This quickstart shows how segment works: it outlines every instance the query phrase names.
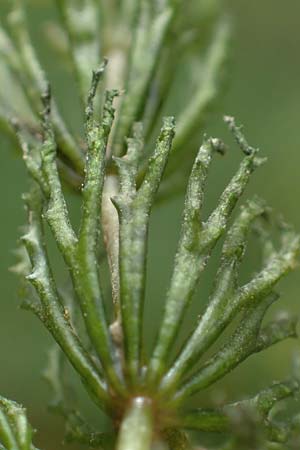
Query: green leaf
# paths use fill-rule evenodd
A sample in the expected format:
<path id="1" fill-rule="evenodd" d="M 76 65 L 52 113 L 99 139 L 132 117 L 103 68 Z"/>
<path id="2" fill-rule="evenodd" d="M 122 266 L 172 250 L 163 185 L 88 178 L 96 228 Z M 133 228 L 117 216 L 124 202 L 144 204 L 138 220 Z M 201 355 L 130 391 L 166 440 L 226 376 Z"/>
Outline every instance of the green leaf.
<path id="1" fill-rule="evenodd" d="M 13 9 L 9 17 L 9 23 L 15 46 L 13 49 L 13 55 L 8 57 L 7 61 L 14 71 L 19 77 L 20 83 L 31 107 L 38 118 L 41 108 L 41 97 L 47 86 L 47 80 L 41 67 L 33 47 L 31 43 L 29 33 L 26 24 L 24 9 L 21 0 L 15 0 Z M 54 128 L 58 146 L 63 154 L 68 158 L 72 165 L 79 173 L 83 173 L 83 155 L 80 149 L 69 132 L 59 112 L 56 104 L 54 102 L 53 107 L 53 118 Z"/>
<path id="2" fill-rule="evenodd" d="M 6 450 L 36 450 L 32 442 L 33 430 L 27 419 L 27 414 L 25 409 L 17 403 L 0 396 L 0 443 L 4 446 Z"/>
<path id="3" fill-rule="evenodd" d="M 135 382 L 141 369 L 143 305 L 145 292 L 147 241 L 150 211 L 167 163 L 174 135 L 174 118 L 167 118 L 164 122 L 153 156 L 150 158 L 143 181 L 137 190 L 135 180 L 137 173 L 137 165 L 139 145 L 135 146 L 137 142 L 129 141 L 128 154 L 121 159 L 116 160 L 119 170 L 121 181 L 121 188 L 120 195 L 112 200 L 118 210 L 120 225 L 120 254 L 119 258 L 120 268 L 120 291 L 121 313 L 124 342 L 125 358 L 128 365 L 126 369 L 131 382 Z"/>
<path id="4" fill-rule="evenodd" d="M 92 71 L 99 66 L 100 60 L 100 31 L 98 26 L 99 18 L 100 20 L 98 3 L 93 0 L 80 0 L 79 2 L 72 0 L 55 0 L 61 16 L 63 29 L 67 32 L 71 56 L 79 88 L 81 99 L 84 105 L 90 86 L 90 79 Z"/>
<path id="5" fill-rule="evenodd" d="M 192 172 L 186 197 L 185 206 L 181 236 L 175 260 L 175 265 L 166 302 L 164 315 L 150 368 L 150 378 L 155 379 L 163 374 L 166 359 L 173 344 L 184 313 L 194 292 L 201 273 L 204 269 L 215 245 L 225 231 L 230 216 L 239 198 L 243 193 L 253 171 L 261 163 L 254 152 L 243 160 L 238 171 L 222 194 L 218 205 L 206 221 L 202 221 L 199 216 L 203 200 L 203 190 L 212 152 L 214 148 L 210 139 L 201 147 Z M 182 354 L 176 361 L 173 373 L 177 373 L 176 378 L 180 377 L 193 360 L 197 359 L 202 345 L 195 343 L 201 333 L 201 339 L 205 337 L 205 346 L 209 344 L 208 336 L 213 333 L 212 322 L 215 322 L 214 311 L 219 314 L 223 308 L 220 303 L 228 300 L 228 293 L 235 264 L 240 258 L 240 250 L 244 245 L 245 234 L 252 220 L 258 215 L 262 213 L 261 206 L 249 205 L 250 213 L 245 212 L 237 226 L 238 240 L 228 238 L 233 247 L 232 254 L 228 256 L 228 263 L 223 262 L 222 267 L 217 276 L 218 283 L 216 287 L 215 300 L 208 309 L 201 322 Z M 202 332 L 202 327 L 207 319 L 207 326 L 210 330 L 209 334 Z M 228 244 L 225 244 L 223 261 L 226 258 Z M 226 264 L 226 272 L 222 269 Z M 195 353 L 196 346 L 200 349 Z M 229 281 L 225 278 L 229 276 Z M 221 286 L 225 283 L 225 287 Z"/>
<path id="6" fill-rule="evenodd" d="M 124 153 L 123 149 L 126 137 L 131 135 L 133 124 L 141 119 L 142 114 L 148 99 L 150 84 L 156 71 L 159 62 L 159 58 L 167 35 L 173 12 L 171 8 L 167 8 L 152 17 L 150 1 L 142 0 L 138 20 L 136 31 L 133 38 L 128 73 L 128 78 L 125 85 L 126 92 L 122 102 L 114 140 L 114 154 L 119 155 Z"/>
<path id="7" fill-rule="evenodd" d="M 25 198 L 28 210 L 29 222 L 29 228 L 27 234 L 22 237 L 23 242 L 31 259 L 32 271 L 26 278 L 35 288 L 41 301 L 42 313 L 41 317 L 46 327 L 63 350 L 72 365 L 79 374 L 88 391 L 91 395 L 94 401 L 102 408 L 106 408 L 107 397 L 106 386 L 90 356 L 83 347 L 66 314 L 61 304 L 49 263 L 44 241 L 44 234 L 41 217 L 42 213 L 42 203 L 41 194 L 38 188 L 35 186 Z"/>

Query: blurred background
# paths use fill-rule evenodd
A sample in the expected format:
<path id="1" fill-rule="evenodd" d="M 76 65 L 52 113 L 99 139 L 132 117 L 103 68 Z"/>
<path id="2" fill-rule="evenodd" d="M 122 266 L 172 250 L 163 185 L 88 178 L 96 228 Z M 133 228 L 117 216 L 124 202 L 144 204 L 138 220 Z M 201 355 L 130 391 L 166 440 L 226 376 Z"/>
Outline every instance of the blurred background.
<path id="1" fill-rule="evenodd" d="M 300 231 L 300 212 L 299 208 L 300 188 L 300 63 L 299 55 L 300 39 L 300 3 L 296 0 L 275 1 L 271 0 L 258 1 L 228 0 L 227 8 L 233 17 L 234 29 L 233 49 L 230 66 L 226 93 L 209 122 L 208 132 L 224 139 L 232 146 L 226 158 L 214 164 L 208 185 L 207 209 L 213 207 L 218 195 L 240 162 L 240 154 L 222 122 L 223 114 L 235 115 L 238 121 L 244 124 L 246 133 L 252 145 L 260 147 L 262 154 L 268 157 L 268 161 L 253 178 L 246 195 L 258 194 Z M 48 388 L 41 377 L 51 339 L 35 317 L 18 309 L 17 280 L 7 269 L 14 263 L 13 251 L 20 233 L 19 227 L 26 221 L 20 194 L 26 190 L 26 174 L 21 160 L 13 150 L 8 140 L 1 136 L 0 169 L 1 223 L 0 294 L 1 298 L 0 317 L 0 393 L 27 406 L 32 423 L 38 429 L 37 446 L 46 449 L 59 448 L 62 437 L 62 428 L 59 420 L 48 414 L 46 406 L 49 396 Z M 149 328 L 149 343 L 153 337 L 151 331 L 157 325 L 160 314 L 162 301 L 169 277 L 178 234 L 183 197 L 177 197 L 166 205 L 156 208 L 153 214 L 150 239 L 149 270 L 146 313 L 153 323 Z M 225 398 L 232 399 L 255 392 L 255 388 L 266 386 L 273 380 L 284 378 L 289 370 L 292 355 L 299 346 L 299 342 L 288 342 L 250 359 L 215 388 L 211 395 L 216 399 Z M 59 69 L 58 63 L 45 42 L 42 24 L 54 15 L 50 0 L 28 1 L 31 28 L 43 63 L 49 73 L 62 109 L 70 121 L 77 119 L 68 79 Z M 286 308 L 300 314 L 300 272 L 291 275 L 279 285 L 282 298 L 276 309 Z M 193 323 L 207 299 L 217 261 L 216 255 L 209 265 L 207 274 L 201 277 L 201 284 L 185 322 L 186 329 Z M 246 278 L 259 264 L 258 243 L 252 239 L 242 277 Z M 90 416 L 94 416 L 93 407 L 81 393 L 83 407 Z M 10 0 L 1 0 L 0 15 L 3 19 L 10 4 Z M 75 219 L 79 206 L 78 199 L 69 197 Z"/>

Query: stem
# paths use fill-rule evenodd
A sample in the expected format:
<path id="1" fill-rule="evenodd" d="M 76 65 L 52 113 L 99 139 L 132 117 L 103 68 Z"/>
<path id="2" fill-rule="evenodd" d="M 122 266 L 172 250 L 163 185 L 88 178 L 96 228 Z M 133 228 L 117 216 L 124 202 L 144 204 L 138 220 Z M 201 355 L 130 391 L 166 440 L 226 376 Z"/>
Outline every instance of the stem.
<path id="1" fill-rule="evenodd" d="M 115 316 L 115 320 L 119 320 L 120 316 L 119 295 L 120 290 L 119 273 L 119 221 L 118 214 L 111 200 L 119 191 L 119 185 L 116 176 L 112 175 L 107 175 L 104 185 L 102 200 L 102 226 L 105 244 L 107 253 L 111 276 L 112 294 Z"/>
<path id="2" fill-rule="evenodd" d="M 120 430 L 117 446 L 117 450 L 150 450 L 153 437 L 153 420 L 151 400 L 141 397 L 136 397 L 132 402 L 123 419 Z"/>

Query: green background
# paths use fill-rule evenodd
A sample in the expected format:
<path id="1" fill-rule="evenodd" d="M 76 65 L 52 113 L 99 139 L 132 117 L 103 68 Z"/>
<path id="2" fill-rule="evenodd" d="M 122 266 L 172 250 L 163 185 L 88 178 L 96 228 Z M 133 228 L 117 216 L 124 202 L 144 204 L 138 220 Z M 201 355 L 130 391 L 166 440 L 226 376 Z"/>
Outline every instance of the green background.
<path id="1" fill-rule="evenodd" d="M 209 122 L 209 132 L 232 142 L 222 122 L 223 113 L 234 115 L 244 124 L 249 140 L 253 146 L 259 146 L 268 161 L 253 178 L 248 194 L 255 193 L 266 199 L 269 204 L 300 230 L 300 214 L 299 210 L 300 182 L 299 170 L 300 162 L 300 60 L 299 56 L 300 38 L 300 3 L 296 0 L 275 0 L 251 1 L 237 0 L 226 3 L 234 18 L 234 49 L 229 70 L 227 93 Z M 48 388 L 41 379 L 41 372 L 46 360 L 46 353 L 51 340 L 36 318 L 18 309 L 17 280 L 7 269 L 15 262 L 12 252 L 20 233 L 18 228 L 26 221 L 20 195 L 26 188 L 26 177 L 22 162 L 12 150 L 7 140 L 1 136 L 0 168 L 1 222 L 0 290 L 1 294 L 0 321 L 0 393 L 27 405 L 32 423 L 39 429 L 37 444 L 44 449 L 57 448 L 62 436 L 60 421 L 47 413 Z M 154 330 L 160 315 L 161 304 L 170 273 L 172 260 L 178 235 L 182 198 L 176 198 L 167 205 L 154 209 L 150 239 L 149 271 L 146 312 L 150 331 Z M 255 392 L 255 388 L 265 386 L 272 380 L 284 377 L 288 372 L 292 353 L 299 347 L 299 343 L 289 342 L 251 359 L 224 380 L 213 392 L 214 398 L 225 396 L 231 398 Z M 39 42 L 38 48 L 44 65 L 48 71 L 62 109 L 67 112 L 70 122 L 77 120 L 76 105 L 72 100 L 72 87 L 50 50 L 44 44 L 42 28 L 42 22 L 53 16 L 53 10 L 47 5 L 52 2 L 44 0 L 28 2 L 32 32 Z M 215 163 L 210 178 L 207 209 L 213 206 L 218 194 L 235 169 L 240 159 L 239 151 L 233 144 L 226 158 Z M 280 308 L 287 307 L 299 315 L 299 272 L 292 275 L 279 286 L 282 297 Z M 218 258 L 214 257 L 208 268 L 207 276 L 201 278 L 201 284 L 186 321 L 186 328 L 194 320 L 205 302 Z M 254 270 L 259 260 L 257 244 L 252 239 L 247 261 L 243 268 L 244 278 Z M 1 0 L 0 14 L 3 19 L 10 1 Z M 83 398 L 84 407 L 89 415 L 94 416 L 93 407 Z M 79 207 L 77 199 L 71 199 L 75 217 Z"/>

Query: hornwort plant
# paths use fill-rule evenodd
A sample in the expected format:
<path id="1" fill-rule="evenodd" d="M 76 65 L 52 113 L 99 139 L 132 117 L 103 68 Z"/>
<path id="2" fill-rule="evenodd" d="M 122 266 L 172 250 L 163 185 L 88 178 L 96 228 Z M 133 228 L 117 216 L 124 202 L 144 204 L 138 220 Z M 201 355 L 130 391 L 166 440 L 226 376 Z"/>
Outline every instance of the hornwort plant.
<path id="1" fill-rule="evenodd" d="M 30 180 L 29 192 L 23 196 L 28 214 L 27 231 L 21 238 L 17 270 L 23 281 L 23 307 L 34 312 L 52 335 L 57 344 L 51 352 L 45 376 L 53 390 L 52 409 L 66 421 L 67 438 L 90 447 L 124 450 L 174 449 L 192 449 L 186 430 L 220 433 L 219 443 L 209 449 L 299 449 L 300 416 L 282 418 L 277 403 L 300 393 L 297 371 L 287 380 L 275 382 L 252 398 L 208 409 L 194 408 L 191 396 L 204 391 L 250 356 L 296 334 L 297 319 L 286 314 L 262 326 L 265 313 L 279 297 L 275 290 L 276 283 L 296 266 L 300 237 L 286 224 L 280 223 L 281 244 L 278 249 L 272 244 L 268 222 L 269 208 L 258 198 L 248 200 L 228 227 L 230 217 L 252 174 L 264 161 L 256 149 L 250 146 L 232 117 L 224 118 L 244 156 L 239 168 L 223 192 L 214 210 L 205 219 L 202 214 L 206 179 L 214 153 L 224 153 L 226 146 L 218 139 L 205 137 L 195 158 L 187 185 L 180 236 L 169 286 L 164 302 L 164 311 L 154 348 L 148 355 L 144 348 L 143 333 L 148 321 L 143 317 L 146 277 L 147 245 L 150 212 L 156 201 L 166 200 L 181 188 L 195 148 L 195 143 L 208 111 L 217 98 L 228 47 L 229 27 L 218 3 L 209 1 L 151 0 L 56 0 L 62 26 L 52 25 L 51 38 L 75 74 L 84 117 L 85 139 L 77 139 L 64 122 L 30 40 L 21 1 L 15 1 L 6 28 L 0 28 L 0 51 L 7 75 L 14 87 L 15 101 L 7 100 L 2 88 L 0 122 L 3 129 L 20 144 Z M 206 308 L 175 358 L 171 357 L 184 314 L 214 248 L 224 234 L 224 239 L 219 266 Z M 32 431 L 23 408 L 12 401 L 0 398 L 0 441 L 6 450 L 33 450 Z M 112 432 L 94 430 L 82 417 L 79 410 L 68 403 L 68 379 L 65 375 L 66 360 L 70 363 L 93 402 L 112 419 Z M 177 126 L 173 117 L 164 117 L 160 133 L 156 130 L 167 108 L 179 62 L 197 74 L 198 86 L 192 78 L 193 93 L 178 115 Z M 263 249 L 262 268 L 245 284 L 241 285 L 238 276 L 249 232 L 253 229 L 259 234 Z M 44 227 L 47 223 L 68 270 L 71 288 L 67 291 L 58 287 L 48 258 Z M 72 227 L 64 194 L 64 187 L 73 189 L 81 196 L 82 206 L 79 231 Z M 111 279 L 111 314 L 106 310 L 99 272 L 105 257 L 108 261 Z M 229 330 L 224 344 L 207 353 L 225 330 Z M 101 62 L 101 55 L 107 55 L 109 64 Z M 201 65 L 194 55 L 201 50 Z"/>

